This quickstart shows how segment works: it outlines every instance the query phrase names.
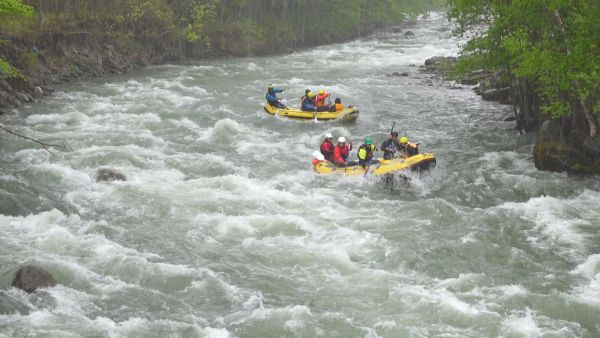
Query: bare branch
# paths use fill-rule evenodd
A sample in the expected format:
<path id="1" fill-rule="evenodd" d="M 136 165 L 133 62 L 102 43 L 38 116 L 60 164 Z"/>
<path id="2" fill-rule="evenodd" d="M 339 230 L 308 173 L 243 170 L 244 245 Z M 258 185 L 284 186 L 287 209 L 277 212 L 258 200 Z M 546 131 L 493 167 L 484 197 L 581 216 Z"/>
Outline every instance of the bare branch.
<path id="1" fill-rule="evenodd" d="M 48 148 L 51 147 L 65 148 L 65 147 L 61 145 L 51 144 L 39 141 L 30 137 L 20 134 L 9 129 L 0 124 L 0 129 L 1 129 L 9 133 L 14 135 L 34 142 L 40 145 L 47 151 L 52 155 L 56 155 Z"/>

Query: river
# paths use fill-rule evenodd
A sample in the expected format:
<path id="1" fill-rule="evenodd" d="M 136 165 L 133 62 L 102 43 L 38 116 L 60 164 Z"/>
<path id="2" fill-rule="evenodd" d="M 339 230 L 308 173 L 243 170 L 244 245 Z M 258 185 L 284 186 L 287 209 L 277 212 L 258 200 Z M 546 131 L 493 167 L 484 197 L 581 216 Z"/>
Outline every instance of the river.
<path id="1" fill-rule="evenodd" d="M 532 135 L 519 135 L 512 122 L 502 122 L 512 108 L 481 100 L 469 88 L 457 89 L 419 75 L 416 65 L 435 55 L 457 55 L 461 39 L 452 37 L 446 20 L 434 14 L 409 28 L 416 36 L 385 32 L 355 41 L 277 56 L 205 60 L 190 64 L 157 66 L 130 73 L 63 85 L 49 99 L 17 109 L 2 117 L 3 124 L 31 136 L 67 145 L 53 156 L 28 141 L 0 133 L 0 337 L 162 337 L 173 336 L 198 337 L 600 337 L 600 180 L 536 171 L 532 158 Z M 431 174 L 391 188 L 373 179 L 318 176 L 311 168 L 311 155 L 327 132 L 353 140 L 356 147 L 367 134 L 379 145 L 387 135 L 392 122 L 424 151 L 435 153 L 439 163 Z M 272 83 L 286 88 L 283 96 L 288 104 L 297 105 L 305 88 L 326 88 L 346 104 L 360 106 L 361 115 L 355 124 L 289 121 L 262 112 L 266 85 Z M 9 286 L 18 266 L 32 262 L 50 270 L 60 285 L 31 296 Z M 101 167 L 114 168 L 128 176 L 127 182 L 95 183 L 94 174 Z M 386 77 L 394 71 L 411 73 L 410 77 Z"/>

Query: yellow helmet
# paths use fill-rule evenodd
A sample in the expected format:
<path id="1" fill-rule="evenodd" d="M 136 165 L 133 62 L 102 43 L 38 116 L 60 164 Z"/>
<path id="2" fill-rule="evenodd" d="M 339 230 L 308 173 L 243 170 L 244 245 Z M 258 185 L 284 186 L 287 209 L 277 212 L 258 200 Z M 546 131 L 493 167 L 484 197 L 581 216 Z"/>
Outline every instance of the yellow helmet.
<path id="1" fill-rule="evenodd" d="M 406 144 L 410 141 L 409 140 L 406 136 L 402 137 L 401 137 L 399 141 L 400 144 Z"/>
<path id="2" fill-rule="evenodd" d="M 310 91 L 307 95 L 308 98 L 313 98 L 314 96 L 315 95 L 311 92 Z"/>
<path id="3" fill-rule="evenodd" d="M 327 92 L 323 89 L 322 89 L 321 90 L 320 89 L 318 93 L 320 94 L 318 95 L 323 95 Z"/>

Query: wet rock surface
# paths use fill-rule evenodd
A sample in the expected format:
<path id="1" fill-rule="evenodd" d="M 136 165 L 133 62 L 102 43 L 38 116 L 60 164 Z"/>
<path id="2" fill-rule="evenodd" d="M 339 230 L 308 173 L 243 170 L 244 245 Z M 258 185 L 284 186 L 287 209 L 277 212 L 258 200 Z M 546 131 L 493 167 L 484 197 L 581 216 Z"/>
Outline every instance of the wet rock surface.
<path id="1" fill-rule="evenodd" d="M 593 138 L 586 134 L 576 129 L 572 130 L 565 130 L 568 125 L 568 121 L 563 121 L 558 120 L 547 120 L 543 122 L 536 135 L 536 141 L 534 147 L 534 160 L 536 167 L 540 170 L 544 170 L 556 172 L 566 172 L 571 174 L 584 175 L 595 175 L 600 174 L 600 138 L 596 137 Z"/>
<path id="2" fill-rule="evenodd" d="M 56 282 L 51 274 L 42 268 L 34 265 L 27 265 L 20 268 L 17 272 L 14 279 L 13 278 L 12 286 L 23 290 L 29 293 L 33 292 L 40 288 L 55 286 Z"/>
<path id="3" fill-rule="evenodd" d="M 106 168 L 101 168 L 103 169 L 98 169 L 95 176 L 96 182 L 106 182 L 121 181 L 125 181 L 127 180 L 126 176 L 119 172 L 115 170 Z"/>

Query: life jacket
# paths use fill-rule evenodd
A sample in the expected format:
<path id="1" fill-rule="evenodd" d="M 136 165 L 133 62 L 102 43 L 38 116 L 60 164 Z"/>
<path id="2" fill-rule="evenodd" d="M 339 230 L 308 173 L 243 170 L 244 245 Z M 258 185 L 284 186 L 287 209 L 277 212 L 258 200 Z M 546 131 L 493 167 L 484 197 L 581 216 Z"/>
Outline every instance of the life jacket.
<path id="1" fill-rule="evenodd" d="M 325 105 L 325 99 L 331 95 L 328 93 L 322 95 L 318 95 L 316 96 L 317 106 L 320 107 L 324 107 Z"/>
<path id="2" fill-rule="evenodd" d="M 282 89 L 270 88 L 267 92 L 265 96 L 266 96 L 266 100 L 271 103 L 272 102 L 277 102 L 278 100 L 277 93 L 281 93 L 283 91 Z"/>
<path id="3" fill-rule="evenodd" d="M 315 106 L 314 101 L 314 100 L 307 97 L 308 96 L 303 96 L 302 99 L 301 105 L 301 109 L 305 111 L 313 111 Z"/>
<path id="4" fill-rule="evenodd" d="M 327 161 L 331 161 L 334 151 L 334 146 L 332 142 L 324 141 L 323 142 L 320 147 L 320 150 L 323 155 Z"/>
<path id="5" fill-rule="evenodd" d="M 335 104 L 335 109 L 336 113 L 338 111 L 340 111 L 344 109 L 344 106 L 341 104 Z"/>
<path id="6" fill-rule="evenodd" d="M 368 161 L 372 159 L 373 157 L 373 152 L 375 148 L 374 144 L 369 145 L 363 144 L 359 147 L 357 154 L 359 160 L 362 161 Z"/>
<path id="7" fill-rule="evenodd" d="M 418 144 L 414 143 L 408 143 L 407 145 L 403 146 L 401 145 L 400 151 L 402 152 L 402 156 L 405 158 L 413 156 L 418 154 Z"/>
<path id="8" fill-rule="evenodd" d="M 345 164 L 349 154 L 349 151 L 352 149 L 346 145 L 342 148 L 339 144 L 334 147 L 334 155 L 332 158 L 332 162 L 333 162 L 340 165 Z"/>
<path id="9" fill-rule="evenodd" d="M 382 143 L 381 148 L 384 152 L 384 159 L 389 160 L 393 158 L 397 152 L 401 150 L 402 148 L 398 142 L 390 139 L 389 139 Z"/>

